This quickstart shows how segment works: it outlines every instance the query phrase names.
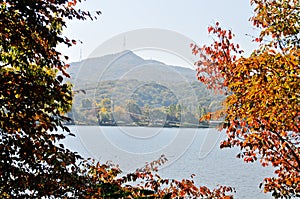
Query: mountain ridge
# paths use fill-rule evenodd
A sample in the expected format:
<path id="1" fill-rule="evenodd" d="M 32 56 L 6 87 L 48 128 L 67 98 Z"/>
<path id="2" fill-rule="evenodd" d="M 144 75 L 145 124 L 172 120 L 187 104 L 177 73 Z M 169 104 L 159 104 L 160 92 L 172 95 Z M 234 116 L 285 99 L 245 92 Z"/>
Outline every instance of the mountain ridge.
<path id="1" fill-rule="evenodd" d="M 89 58 L 79 62 L 73 62 L 70 64 L 71 66 L 68 71 L 71 76 L 71 83 L 81 84 L 83 79 L 92 83 L 109 80 L 116 80 L 124 78 L 127 79 L 134 79 L 146 81 L 170 82 L 174 82 L 185 81 L 192 82 L 197 80 L 196 75 L 196 71 L 189 68 L 182 67 L 180 66 L 168 65 L 156 60 L 147 60 L 142 58 L 131 51 L 123 51 L 118 53 L 105 55 L 100 57 Z M 76 81 L 76 78 L 79 78 L 79 81 Z"/>

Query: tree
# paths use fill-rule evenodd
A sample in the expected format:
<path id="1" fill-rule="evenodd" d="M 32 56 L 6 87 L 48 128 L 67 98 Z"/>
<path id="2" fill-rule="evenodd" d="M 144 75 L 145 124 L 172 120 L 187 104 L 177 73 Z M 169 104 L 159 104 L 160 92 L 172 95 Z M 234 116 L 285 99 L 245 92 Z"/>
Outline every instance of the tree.
<path id="1" fill-rule="evenodd" d="M 167 116 L 167 120 L 179 122 L 179 118 L 177 118 L 178 114 L 179 114 L 177 108 L 176 109 L 176 104 L 171 104 L 170 106 L 166 107 Z"/>
<path id="2" fill-rule="evenodd" d="M 87 99 L 82 99 L 81 103 L 81 107 L 84 109 L 89 109 L 90 111 L 93 107 L 93 101 L 91 99 L 85 98 Z"/>
<path id="3" fill-rule="evenodd" d="M 193 53 L 200 55 L 199 61 L 195 63 L 198 67 L 198 79 L 209 87 L 226 94 L 225 106 L 223 110 L 207 115 L 206 118 L 222 116 L 226 116 L 223 129 L 226 129 L 227 139 L 221 143 L 221 147 L 240 147 L 241 151 L 238 155 L 246 162 L 252 162 L 259 159 L 262 166 L 272 165 L 275 169 L 275 177 L 267 177 L 262 184 L 265 192 L 271 192 L 275 198 L 282 197 L 288 198 L 300 196 L 300 136 L 299 132 L 300 126 L 300 42 L 299 38 L 300 24 L 300 6 L 298 0 L 271 1 L 267 0 L 251 0 L 251 4 L 255 7 L 254 16 L 250 19 L 255 27 L 259 29 L 261 33 L 252 41 L 260 44 L 259 48 L 252 52 L 250 56 L 244 57 L 239 45 L 232 42 L 234 34 L 229 30 L 225 30 L 220 27 L 218 22 L 207 30 L 214 35 L 215 40 L 212 45 L 199 47 L 192 43 Z"/>
<path id="4" fill-rule="evenodd" d="M 167 116 L 163 109 L 161 108 L 154 108 L 149 111 L 149 118 L 150 122 L 154 125 L 164 125 L 166 121 L 167 117 Z"/>
<path id="5" fill-rule="evenodd" d="M 112 100 L 108 98 L 103 98 L 105 99 L 102 99 L 100 103 L 100 107 L 101 107 L 105 108 L 108 112 L 112 112 L 112 108 L 113 110 L 112 105 Z"/>
<path id="6" fill-rule="evenodd" d="M 132 100 L 127 100 L 126 103 L 126 110 L 130 117 L 131 121 L 135 122 L 136 123 L 140 122 L 140 118 L 142 113 L 141 110 L 136 101 Z"/>
<path id="7" fill-rule="evenodd" d="M 126 112 L 124 108 L 120 106 L 115 106 L 114 108 L 113 117 L 115 121 L 118 125 L 123 123 L 127 122 L 128 118 L 125 116 L 127 116 Z"/>
<path id="8" fill-rule="evenodd" d="M 58 44 L 64 44 L 71 46 L 77 42 L 62 35 L 62 30 L 66 25 L 65 18 L 84 20 L 93 16 L 88 12 L 75 9 L 76 0 L 72 1 L 63 0 L 56 1 L 35 0 L 31 1 L 19 0 L 21 1 L 6 0 L 0 2 L 0 134 L 0 197 L 13 198 L 65 197 L 71 194 L 75 195 L 80 194 L 81 187 L 85 182 L 82 176 L 78 174 L 81 168 L 75 162 L 81 158 L 77 153 L 68 150 L 57 142 L 66 136 L 56 132 L 59 127 L 65 131 L 70 132 L 64 123 L 70 119 L 63 115 L 71 109 L 72 97 L 71 85 L 63 82 L 63 76 L 69 76 L 64 70 L 68 67 L 63 60 L 68 59 L 55 49 Z"/>

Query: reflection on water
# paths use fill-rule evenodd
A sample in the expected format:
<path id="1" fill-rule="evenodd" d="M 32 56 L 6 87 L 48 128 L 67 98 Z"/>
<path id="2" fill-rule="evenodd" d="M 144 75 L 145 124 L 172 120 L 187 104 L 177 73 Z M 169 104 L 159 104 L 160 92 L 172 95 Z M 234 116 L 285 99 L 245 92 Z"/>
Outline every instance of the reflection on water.
<path id="1" fill-rule="evenodd" d="M 77 151 L 85 157 L 92 157 L 101 162 L 105 162 L 110 160 L 119 165 L 124 172 L 131 171 L 143 166 L 147 162 L 158 159 L 163 154 L 170 160 L 160 169 L 159 174 L 163 177 L 180 179 L 185 178 L 189 178 L 191 174 L 196 174 L 195 181 L 200 185 L 205 185 L 209 187 L 215 187 L 218 185 L 226 185 L 235 187 L 237 192 L 235 196 L 242 199 L 249 198 L 273 198 L 263 193 L 258 187 L 259 183 L 267 176 L 271 176 L 273 171 L 269 168 L 263 168 L 257 163 L 246 164 L 242 160 L 235 158 L 237 151 L 236 149 L 219 149 L 219 143 L 224 134 L 216 131 L 215 129 L 195 129 L 173 128 L 122 127 L 79 126 L 71 126 L 70 129 L 77 137 L 68 137 L 65 143 L 67 147 Z"/>

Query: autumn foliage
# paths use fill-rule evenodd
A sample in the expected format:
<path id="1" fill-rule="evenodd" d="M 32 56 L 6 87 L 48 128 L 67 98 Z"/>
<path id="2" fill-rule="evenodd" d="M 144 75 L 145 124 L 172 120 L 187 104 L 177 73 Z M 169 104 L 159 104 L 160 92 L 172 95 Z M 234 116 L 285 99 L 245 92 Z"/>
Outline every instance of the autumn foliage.
<path id="1" fill-rule="evenodd" d="M 63 35 L 63 30 L 66 26 L 66 19 L 72 20 L 77 19 L 81 20 L 92 19 L 96 17 L 89 12 L 76 9 L 77 1 L 62 0 L 58 1 L 50 0 L 6 0 L 0 2 L 0 198 L 183 198 L 187 197 L 194 198 L 198 197 L 207 198 L 231 198 L 226 194 L 234 191 L 228 187 L 220 187 L 214 190 L 203 187 L 195 187 L 193 180 L 173 180 L 163 179 L 155 174 L 156 166 L 167 161 L 164 157 L 151 163 L 144 168 L 128 174 L 123 174 L 119 168 L 109 163 L 103 164 L 92 161 L 86 160 L 77 153 L 65 148 L 60 141 L 66 137 L 73 135 L 65 124 L 69 119 L 64 115 L 70 110 L 74 93 L 71 86 L 63 79 L 70 76 L 66 73 L 67 64 L 66 63 L 67 57 L 57 51 L 57 44 L 63 44 L 70 46 L 75 45 L 76 41 Z M 59 133 L 58 129 L 62 129 L 65 134 Z"/>
<path id="2" fill-rule="evenodd" d="M 79 173 L 80 168 L 75 162 L 81 158 L 78 154 L 70 151 L 57 143 L 66 136 L 57 132 L 58 127 L 69 133 L 69 129 L 63 124 L 69 120 L 64 115 L 72 106 L 72 94 L 71 85 L 63 82 L 63 76 L 69 76 L 65 71 L 68 66 L 65 62 L 66 57 L 56 50 L 56 46 L 60 43 L 72 46 L 73 41 L 63 36 L 62 31 L 65 24 L 64 18 L 76 18 L 84 20 L 92 15 L 75 10 L 73 6 L 67 6 L 67 1 L 13 1 L 8 0 L 0 2 L 0 139 L 0 198 L 17 198 L 63 197 L 77 190 L 85 180 Z"/>
<path id="3" fill-rule="evenodd" d="M 90 187 L 86 188 L 86 198 L 158 198 L 156 199 L 165 198 L 163 199 L 172 198 L 194 198 L 217 199 L 230 199 L 234 198 L 231 194 L 235 191 L 232 187 L 222 186 L 212 190 L 204 186 L 196 186 L 193 180 L 194 175 L 191 175 L 191 179 L 181 179 L 183 180 L 167 179 L 161 178 L 157 173 L 159 166 L 163 164 L 167 161 L 166 157 L 162 156 L 158 160 L 148 163 L 142 168 L 138 169 L 134 172 L 125 174 L 117 167 L 111 163 L 102 164 L 93 162 L 93 164 L 86 163 L 86 167 L 91 180 Z"/>
<path id="4" fill-rule="evenodd" d="M 234 44 L 232 31 L 222 29 L 218 23 L 208 28 L 208 32 L 214 36 L 214 41 L 211 45 L 200 47 L 193 44 L 191 46 L 195 55 L 199 55 L 200 59 L 196 62 L 199 81 L 204 82 L 210 88 L 223 93 L 227 96 L 224 105 L 224 109 L 216 113 L 209 114 L 206 118 L 213 117 L 226 116 L 222 129 L 226 129 L 227 139 L 221 143 L 221 147 L 239 147 L 242 151 L 237 155 L 247 163 L 259 160 L 262 166 L 273 166 L 275 170 L 275 176 L 265 178 L 262 184 L 265 192 L 271 192 L 274 197 L 283 197 L 287 198 L 300 196 L 300 91 L 300 42 L 299 38 L 300 26 L 300 5 L 298 0 L 271 1 L 267 0 L 251 0 L 251 4 L 255 7 L 254 15 L 250 20 L 261 33 L 252 40 L 259 44 L 259 48 L 253 51 L 250 56 L 244 57 L 243 52 L 238 44 Z"/>

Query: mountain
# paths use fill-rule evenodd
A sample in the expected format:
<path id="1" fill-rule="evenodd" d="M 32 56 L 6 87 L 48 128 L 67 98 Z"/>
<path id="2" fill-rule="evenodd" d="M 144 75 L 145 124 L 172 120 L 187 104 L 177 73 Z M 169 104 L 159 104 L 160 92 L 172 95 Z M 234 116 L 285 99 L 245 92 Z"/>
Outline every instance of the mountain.
<path id="1" fill-rule="evenodd" d="M 92 83 L 97 83 L 102 81 L 111 80 L 119 80 L 124 79 L 128 80 L 133 79 L 141 81 L 152 82 L 166 83 L 167 82 L 179 82 L 186 81 L 191 82 L 196 81 L 196 73 L 194 70 L 177 66 L 171 66 L 155 60 L 145 60 L 135 54 L 131 51 L 124 51 L 119 53 L 118 53 L 95 58 L 91 58 L 78 62 L 71 63 L 69 71 L 72 77 L 72 81 L 76 86 L 80 86 Z"/>
<path id="2" fill-rule="evenodd" d="M 77 123 L 86 124 L 95 124 L 101 115 L 101 120 L 105 117 L 107 121 L 113 118 L 122 118 L 122 121 L 131 124 L 139 122 L 144 124 L 147 120 L 155 123 L 153 119 L 144 119 L 154 114 L 156 119 L 166 118 L 187 123 L 197 124 L 199 118 L 203 112 L 214 110 L 220 107 L 219 103 L 224 97 L 215 95 L 197 80 L 195 70 L 178 66 L 171 66 L 155 60 L 145 60 L 134 53 L 130 51 L 124 51 L 119 53 L 107 55 L 100 57 L 87 59 L 80 62 L 71 63 L 69 70 L 71 77 L 71 82 L 74 86 L 74 90 L 84 90 L 84 92 L 75 95 L 74 100 L 72 116 Z M 112 116 L 118 110 L 118 116 Z M 133 122 L 127 118 L 134 118 Z M 124 114 L 131 115 L 125 118 Z"/>

